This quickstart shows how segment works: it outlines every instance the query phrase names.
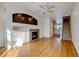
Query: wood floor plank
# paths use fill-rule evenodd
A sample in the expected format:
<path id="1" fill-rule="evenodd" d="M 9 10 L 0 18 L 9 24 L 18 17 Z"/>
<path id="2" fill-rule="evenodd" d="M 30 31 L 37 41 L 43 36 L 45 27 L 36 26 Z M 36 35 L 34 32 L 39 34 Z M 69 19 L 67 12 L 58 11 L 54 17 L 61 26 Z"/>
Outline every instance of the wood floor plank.
<path id="1" fill-rule="evenodd" d="M 74 48 L 72 41 L 68 40 L 59 40 L 52 38 L 46 38 L 48 39 L 44 38 L 42 39 L 36 40 L 27 44 L 24 45 L 20 48 L 15 49 L 17 48 L 15 48 L 11 50 L 11 51 L 6 54 L 6 56 L 11 56 L 9 57 L 13 56 L 17 57 L 15 56 L 22 57 L 60 57 L 58 56 L 63 57 L 69 57 L 73 56 L 71 57 L 78 56 Z"/>

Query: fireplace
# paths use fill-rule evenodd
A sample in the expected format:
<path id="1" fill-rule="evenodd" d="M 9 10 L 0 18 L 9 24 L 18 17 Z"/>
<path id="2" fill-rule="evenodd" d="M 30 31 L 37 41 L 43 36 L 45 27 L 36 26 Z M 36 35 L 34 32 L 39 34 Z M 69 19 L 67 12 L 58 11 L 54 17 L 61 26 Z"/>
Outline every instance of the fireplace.
<path id="1" fill-rule="evenodd" d="M 39 38 L 38 37 L 38 32 L 32 32 L 32 40 Z"/>
<path id="2" fill-rule="evenodd" d="M 30 29 L 30 38 L 31 42 L 33 40 L 35 40 L 39 38 L 39 29 Z"/>

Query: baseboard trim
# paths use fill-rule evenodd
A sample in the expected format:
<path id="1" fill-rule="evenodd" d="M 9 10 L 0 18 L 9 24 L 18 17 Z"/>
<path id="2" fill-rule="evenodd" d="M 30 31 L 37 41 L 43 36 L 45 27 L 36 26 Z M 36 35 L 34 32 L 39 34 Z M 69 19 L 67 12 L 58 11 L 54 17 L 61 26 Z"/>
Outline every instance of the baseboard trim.
<path id="1" fill-rule="evenodd" d="M 77 57 L 79 57 L 79 56 L 76 49 L 74 44 L 72 40 L 71 39 L 75 52 L 76 50 Z"/>
<path id="2" fill-rule="evenodd" d="M 47 39 L 52 38 L 52 36 L 50 37 L 42 37 L 38 39 Z"/>
<path id="3" fill-rule="evenodd" d="M 1 46 L 3 47 L 0 47 L 1 48 L 5 47 L 6 46 Z"/>

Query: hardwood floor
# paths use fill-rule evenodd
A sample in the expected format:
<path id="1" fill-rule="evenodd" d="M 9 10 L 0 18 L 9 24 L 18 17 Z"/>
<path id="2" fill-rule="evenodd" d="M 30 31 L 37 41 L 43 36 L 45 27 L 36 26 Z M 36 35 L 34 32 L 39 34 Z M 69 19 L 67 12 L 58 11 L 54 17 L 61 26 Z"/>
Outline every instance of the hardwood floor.
<path id="1" fill-rule="evenodd" d="M 8 57 L 12 57 L 10 56 L 16 57 L 14 56 L 21 57 L 60 57 L 58 56 L 63 57 L 72 57 L 70 56 L 74 57 L 78 56 L 73 45 L 72 41 L 66 40 L 61 40 L 61 41 L 58 39 L 53 39 L 55 38 L 45 39 L 47 38 L 44 39 L 36 40 L 30 43 L 24 45 L 20 48 L 11 49 L 5 56 Z"/>
<path id="2" fill-rule="evenodd" d="M 3 45 L 3 47 L 0 47 L 0 55 L 6 51 L 6 49 Z"/>

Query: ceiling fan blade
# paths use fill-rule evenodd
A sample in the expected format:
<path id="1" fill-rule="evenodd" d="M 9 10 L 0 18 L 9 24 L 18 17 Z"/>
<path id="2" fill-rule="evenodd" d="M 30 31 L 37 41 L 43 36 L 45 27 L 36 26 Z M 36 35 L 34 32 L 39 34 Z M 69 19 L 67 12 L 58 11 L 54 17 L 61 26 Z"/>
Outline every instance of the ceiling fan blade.
<path id="1" fill-rule="evenodd" d="M 45 9 L 43 5 L 38 5 L 43 9 Z"/>
<path id="2" fill-rule="evenodd" d="M 48 7 L 48 9 L 53 9 L 54 7 L 55 6 L 52 6 Z"/>
<path id="3" fill-rule="evenodd" d="M 50 10 L 51 11 L 47 11 L 50 13 L 54 12 Z"/>

